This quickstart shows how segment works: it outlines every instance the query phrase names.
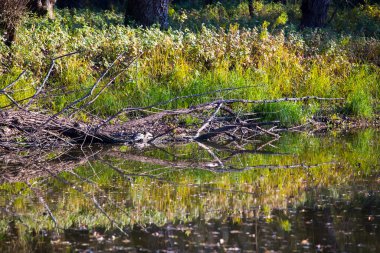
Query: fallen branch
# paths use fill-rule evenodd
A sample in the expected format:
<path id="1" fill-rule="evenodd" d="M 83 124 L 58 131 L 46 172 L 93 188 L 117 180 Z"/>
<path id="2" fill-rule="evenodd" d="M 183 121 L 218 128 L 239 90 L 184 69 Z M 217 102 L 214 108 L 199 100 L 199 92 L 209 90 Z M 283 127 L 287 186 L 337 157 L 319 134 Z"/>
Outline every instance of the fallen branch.
<path id="1" fill-rule="evenodd" d="M 215 111 L 211 116 L 198 130 L 196 134 L 193 138 L 193 139 L 197 139 L 202 131 L 209 126 L 212 121 L 214 120 L 215 116 L 216 116 L 223 105 L 222 103 L 218 105 L 216 110 Z"/>
<path id="2" fill-rule="evenodd" d="M 77 104 L 91 96 L 94 92 L 97 87 L 103 79 L 108 73 L 116 63 L 119 60 L 125 55 L 125 52 L 124 52 L 120 54 L 115 60 L 107 69 L 97 80 L 93 86 L 91 87 L 90 91 L 80 98 L 72 102 L 60 111 L 54 114 L 50 117 L 43 123 L 40 125 L 42 126 L 48 123 L 52 120 Z"/>
<path id="3" fill-rule="evenodd" d="M 0 91 L 0 94 L 5 94 L 17 109 L 10 109 L 0 114 L 0 128 L 11 129 L 0 135 L 0 146 L 9 149 L 20 147 L 36 147 L 71 146 L 80 144 L 81 148 L 94 143 L 104 143 L 115 144 L 122 143 L 135 144 L 142 139 L 135 136 L 149 136 L 149 140 L 156 143 L 158 138 L 168 141 L 203 141 L 218 138 L 222 140 L 231 139 L 235 141 L 249 141 L 259 135 L 265 134 L 279 138 L 278 134 L 271 129 L 265 129 L 260 126 L 267 125 L 277 125 L 279 121 L 265 122 L 258 122 L 256 118 L 252 118 L 255 114 L 241 114 L 228 106 L 235 103 L 250 104 L 255 104 L 306 101 L 311 99 L 323 101 L 342 100 L 342 98 L 324 98 L 313 96 L 309 96 L 298 98 L 282 98 L 267 100 L 221 99 L 184 108 L 155 112 L 144 117 L 131 119 L 125 122 L 118 121 L 110 123 L 122 113 L 139 112 L 146 115 L 146 110 L 165 105 L 177 100 L 203 96 L 226 91 L 231 91 L 246 88 L 252 86 L 222 89 L 203 93 L 175 97 L 169 100 L 142 107 L 125 108 L 105 119 L 94 116 L 90 117 L 90 123 L 81 122 L 62 115 L 67 111 L 71 110 L 70 117 L 95 102 L 114 81 L 131 66 L 138 56 L 134 58 L 120 71 L 98 90 L 101 83 L 115 65 L 125 56 L 125 52 L 118 55 L 114 61 L 103 73 L 83 96 L 73 101 L 58 112 L 51 115 L 39 112 L 28 111 L 28 107 L 36 100 L 43 90 L 54 68 L 56 60 L 73 55 L 79 52 L 73 52 L 52 59 L 50 67 L 42 83 L 26 104 L 25 108 L 5 91 L 11 87 L 24 75 L 25 71 L 20 74 L 17 79 Z M 189 115 L 194 118 L 203 119 L 203 124 L 196 123 L 191 126 L 181 126 L 179 118 L 183 115 Z M 205 118 L 209 109 L 216 109 L 210 116 Z M 83 102 L 80 107 L 76 106 Z"/>
<path id="4" fill-rule="evenodd" d="M 80 52 L 76 51 L 74 52 L 69 53 L 53 58 L 51 61 L 51 63 L 48 71 L 42 83 L 38 88 L 34 95 L 32 95 L 29 99 L 28 103 L 26 104 L 25 108 L 28 108 L 38 96 L 41 93 L 45 86 L 54 68 L 56 60 L 57 60 L 74 55 Z"/>
<path id="5" fill-rule="evenodd" d="M 13 82 L 9 84 L 5 87 L 2 89 L 0 89 L 0 94 L 2 93 L 9 88 L 10 88 L 17 83 L 26 72 L 25 70 L 23 71 L 19 74 L 19 75 Z"/>

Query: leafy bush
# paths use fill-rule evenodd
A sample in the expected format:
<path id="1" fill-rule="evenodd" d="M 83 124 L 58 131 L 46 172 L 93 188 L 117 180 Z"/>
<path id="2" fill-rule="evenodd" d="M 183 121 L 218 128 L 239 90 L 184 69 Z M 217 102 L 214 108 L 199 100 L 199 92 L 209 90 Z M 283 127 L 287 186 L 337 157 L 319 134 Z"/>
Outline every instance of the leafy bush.
<path id="1" fill-rule="evenodd" d="M 365 5 L 361 5 L 347 11 L 342 11 L 337 13 L 337 17 L 333 21 L 333 27 L 338 31 L 343 31 L 347 33 L 351 33 L 354 32 L 362 36 L 373 37 L 379 38 L 380 34 L 380 6 L 377 4 L 370 5 L 369 3 Z"/>

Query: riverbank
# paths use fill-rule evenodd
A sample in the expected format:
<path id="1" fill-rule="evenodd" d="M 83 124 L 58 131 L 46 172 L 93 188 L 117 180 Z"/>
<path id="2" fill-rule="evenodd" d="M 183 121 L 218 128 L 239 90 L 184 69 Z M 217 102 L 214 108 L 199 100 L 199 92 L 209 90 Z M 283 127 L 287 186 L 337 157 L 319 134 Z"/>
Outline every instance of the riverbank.
<path id="1" fill-rule="evenodd" d="M 5 153 L 33 149 L 38 149 L 45 152 L 59 148 L 66 147 L 70 148 L 88 146 L 99 144 L 113 144 L 143 147 L 165 144 L 199 142 L 212 142 L 222 146 L 230 142 L 238 143 L 243 146 L 254 142 L 264 136 L 270 137 L 266 145 L 278 140 L 284 132 L 301 132 L 310 133 L 326 131 L 349 131 L 366 128 L 380 128 L 380 115 L 367 119 L 335 115 L 329 116 L 314 116 L 305 120 L 303 124 L 286 126 L 279 120 L 267 121 L 256 113 L 243 113 L 244 105 L 252 104 L 293 103 L 301 102 L 305 103 L 312 100 L 321 101 L 326 100 L 331 102 L 342 99 L 311 97 L 302 98 L 286 98 L 274 100 L 219 100 L 186 108 L 174 110 L 161 110 L 147 113 L 148 108 L 125 108 L 112 116 L 103 119 L 95 117 L 89 122 L 80 121 L 62 115 L 64 111 L 53 114 L 31 111 L 21 106 L 18 110 L 12 109 L 0 112 L 0 151 Z M 119 119 L 131 112 L 140 113 L 140 116 L 132 119 L 124 120 Z M 238 110 L 234 109 L 235 104 L 240 104 Z"/>
<path id="2" fill-rule="evenodd" d="M 335 21 L 327 29 L 301 30 L 295 28 L 297 18 L 291 13 L 291 5 L 265 4 L 257 11 L 255 19 L 247 16 L 246 4 L 239 6 L 239 13 L 229 12 L 232 7 L 216 4 L 202 10 L 174 8 L 171 12 L 171 28 L 164 32 L 157 27 L 147 28 L 124 26 L 122 14 L 108 11 L 80 10 L 58 10 L 54 21 L 32 16 L 25 19 L 18 32 L 19 38 L 11 48 L 0 42 L 0 75 L 1 145 L 5 148 L 11 148 L 59 145 L 75 145 L 90 144 L 94 142 L 132 144 L 154 140 L 164 142 L 188 141 L 213 138 L 230 139 L 244 139 L 260 134 L 277 137 L 278 132 L 290 129 L 311 131 L 359 128 L 379 125 L 380 84 L 380 41 L 376 32 L 379 6 L 375 5 L 359 8 L 352 15 L 364 15 L 369 24 L 364 31 L 353 28 L 350 32 L 337 25 L 345 11 L 340 11 Z M 215 25 L 216 14 L 222 17 L 220 26 Z M 209 22 L 200 22 L 208 16 Z"/>
<path id="3" fill-rule="evenodd" d="M 123 108 L 147 106 L 180 97 L 166 104 L 159 109 L 172 109 L 185 108 L 220 98 L 257 100 L 296 97 L 315 96 L 329 98 L 344 98 L 344 103 L 290 103 L 253 106 L 247 110 L 266 113 L 261 115 L 269 120 L 275 118 L 287 126 L 305 123 L 305 119 L 321 114 L 328 110 L 328 115 L 340 115 L 369 119 L 379 112 L 380 81 L 379 54 L 380 44 L 376 29 L 377 11 L 371 12 L 364 8 L 351 13 L 365 17 L 371 25 L 364 26 L 369 30 L 362 31 L 354 29 L 350 32 L 339 27 L 339 14 L 328 29 L 299 31 L 296 27 L 296 19 L 287 11 L 291 7 L 278 4 L 264 4 L 254 20 L 249 20 L 242 6 L 240 19 L 233 19 L 225 6 L 217 5 L 200 13 L 196 10 L 174 9 L 171 15 L 172 28 L 164 32 L 155 27 L 147 29 L 124 25 L 121 13 L 84 10 L 78 11 L 58 10 L 54 22 L 43 18 L 31 17 L 25 20 L 19 31 L 19 38 L 11 48 L 0 42 L 0 88 L 6 87 L 22 75 L 14 85 L 5 91 L 14 99 L 21 102 L 34 94 L 39 87 L 44 86 L 34 106 L 38 110 L 48 111 L 53 114 L 60 111 L 78 98 L 89 92 L 96 83 L 92 97 L 80 102 L 76 106 L 91 102 L 76 115 L 78 120 L 89 121 L 92 115 L 107 118 Z M 213 22 L 201 24 L 208 11 L 210 19 L 214 19 L 216 14 L 223 15 L 223 27 L 215 27 Z M 0 108 L 13 103 L 2 91 L 0 95 Z M 188 15 L 181 20 L 177 18 L 180 13 Z M 204 96 L 197 96 L 211 91 L 216 91 Z M 94 100 L 94 96 L 101 91 L 101 95 Z M 371 10 L 377 10 L 378 6 L 374 5 Z"/>
<path id="4" fill-rule="evenodd" d="M 254 1 L 254 13 L 249 13 L 247 1 L 222 0 L 214 4 L 200 6 L 202 1 L 170 1 L 170 28 L 164 31 L 155 26 L 148 28 L 124 26 L 123 13 L 109 11 L 64 9 L 58 10 L 54 21 L 32 16 L 25 17 L 17 33 L 18 37 L 11 48 L 0 42 L 0 252 L 50 252 L 145 251 L 196 252 L 205 251 L 226 252 L 233 251 L 280 252 L 329 251 L 334 250 L 379 252 L 380 176 L 380 5 L 366 2 L 365 6 L 341 5 L 330 9 L 328 25 L 320 29 L 300 29 L 300 2 L 283 4 Z"/>

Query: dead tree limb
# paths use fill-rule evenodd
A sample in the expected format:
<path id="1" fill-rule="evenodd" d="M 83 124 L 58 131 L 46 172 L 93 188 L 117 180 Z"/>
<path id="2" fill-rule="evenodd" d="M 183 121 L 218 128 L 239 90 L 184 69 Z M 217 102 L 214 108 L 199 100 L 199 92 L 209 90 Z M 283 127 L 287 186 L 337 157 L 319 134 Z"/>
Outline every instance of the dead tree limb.
<path id="1" fill-rule="evenodd" d="M 72 102 L 61 110 L 50 117 L 43 123 L 42 122 L 42 126 L 48 123 L 52 120 L 77 104 L 83 101 L 92 95 L 97 87 L 104 78 L 113 67 L 116 63 L 118 61 L 125 55 L 125 52 L 124 52 L 120 54 L 119 55 L 115 60 L 107 69 L 97 80 L 93 86 L 91 87 L 90 91 L 80 98 Z"/>
<path id="2" fill-rule="evenodd" d="M 264 129 L 257 125 L 256 128 L 261 131 L 276 138 L 280 138 L 280 135 L 279 135 L 275 133 L 271 132 L 271 130 L 268 130 Z"/>
<path id="3" fill-rule="evenodd" d="M 31 96 L 28 102 L 25 107 L 26 108 L 28 108 L 38 96 L 41 93 L 45 86 L 54 68 L 55 64 L 56 61 L 60 59 L 74 55 L 78 53 L 79 53 L 79 51 L 75 51 L 75 52 L 68 53 L 54 58 L 51 60 L 51 63 L 48 71 L 42 83 L 37 89 L 37 90 L 34 95 Z"/>
<path id="4" fill-rule="evenodd" d="M 10 88 L 18 82 L 26 72 L 25 70 L 23 71 L 19 74 L 19 75 L 13 82 L 9 84 L 5 87 L 2 89 L 0 89 L 0 94 L 4 92 L 6 89 Z"/>
<path id="5" fill-rule="evenodd" d="M 312 100 L 323 101 L 341 101 L 345 99 L 343 98 L 326 98 L 315 96 L 306 96 L 302 97 L 298 97 L 300 98 L 294 97 L 288 97 L 275 99 L 271 99 L 267 100 L 268 99 L 261 100 L 257 100 L 237 99 L 224 99 L 216 100 L 212 102 L 203 104 L 203 105 L 214 104 L 218 104 L 222 103 L 227 104 L 239 103 L 248 104 L 267 104 L 271 103 L 290 102 L 296 102 Z"/>
<path id="6" fill-rule="evenodd" d="M 211 116 L 198 130 L 196 134 L 193 138 L 193 139 L 197 139 L 202 131 L 209 126 L 216 116 L 223 105 L 222 103 L 218 105 L 215 111 Z"/>
<path id="7" fill-rule="evenodd" d="M 261 126 L 268 125 L 272 125 L 277 124 L 280 122 L 278 121 L 273 121 L 269 122 L 263 122 L 245 123 L 237 124 L 225 125 L 216 129 L 211 130 L 208 132 L 204 134 L 198 136 L 195 140 L 199 141 L 203 141 L 208 140 L 212 138 L 221 134 L 228 133 L 228 131 L 230 131 L 238 128 L 245 127 L 251 128 Z"/>
<path id="8" fill-rule="evenodd" d="M 216 90 L 203 93 L 189 95 L 183 96 L 178 96 L 165 101 L 156 103 L 148 106 L 143 107 L 127 108 L 123 108 L 113 115 L 112 115 L 106 119 L 97 127 L 98 129 L 106 125 L 113 120 L 123 113 L 129 113 L 138 111 L 145 110 L 161 106 L 167 105 L 173 102 L 190 98 L 203 97 L 205 96 L 223 92 L 243 89 L 255 87 L 256 86 L 245 86 L 243 87 L 233 87 L 221 89 Z"/>

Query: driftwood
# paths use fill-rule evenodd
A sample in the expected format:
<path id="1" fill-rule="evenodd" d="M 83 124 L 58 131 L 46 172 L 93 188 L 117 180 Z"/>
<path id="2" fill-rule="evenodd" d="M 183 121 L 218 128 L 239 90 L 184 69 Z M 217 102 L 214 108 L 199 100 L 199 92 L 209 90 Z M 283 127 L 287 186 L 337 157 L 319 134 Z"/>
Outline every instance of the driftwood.
<path id="1" fill-rule="evenodd" d="M 201 141 L 208 140 L 226 134 L 229 138 L 241 139 L 241 137 L 237 137 L 233 132 L 240 130 L 251 136 L 264 134 L 276 137 L 280 137 L 270 129 L 265 129 L 261 127 L 267 125 L 272 126 L 278 124 L 278 121 L 266 122 L 260 122 L 229 119 L 215 121 L 215 117 L 224 102 L 218 100 L 219 103 L 213 102 L 196 106 L 191 108 L 160 112 L 141 118 L 115 124 L 92 121 L 91 125 L 65 117 L 18 109 L 11 109 L 4 111 L 0 111 L 0 147 L 6 148 L 27 147 L 43 147 L 91 144 L 96 143 L 115 144 L 119 143 L 128 144 L 132 144 L 138 142 L 148 142 L 152 139 L 156 140 L 160 135 L 162 140 L 165 137 L 171 141 L 190 141 L 194 140 Z M 198 127 L 193 125 L 191 128 L 181 126 L 177 116 L 184 115 L 192 115 L 198 118 L 206 118 L 207 112 L 212 109 L 216 109 L 212 116 L 206 119 L 204 124 Z M 167 121 L 178 124 L 175 128 L 167 126 Z M 149 138 L 144 141 L 144 136 L 139 139 L 137 135 L 147 135 L 149 132 Z M 231 103 L 231 101 L 225 101 L 225 103 Z"/>

